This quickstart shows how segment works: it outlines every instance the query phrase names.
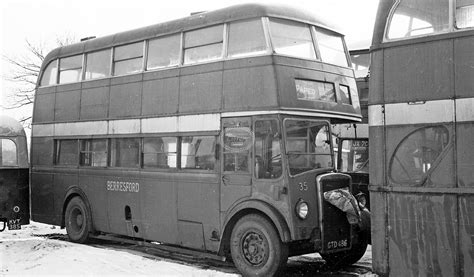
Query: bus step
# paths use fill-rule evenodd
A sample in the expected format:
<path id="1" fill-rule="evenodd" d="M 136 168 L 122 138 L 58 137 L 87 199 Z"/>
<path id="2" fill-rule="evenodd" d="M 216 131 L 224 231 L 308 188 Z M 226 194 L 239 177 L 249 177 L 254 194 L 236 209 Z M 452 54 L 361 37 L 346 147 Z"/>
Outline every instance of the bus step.
<path id="1" fill-rule="evenodd" d="M 135 239 L 106 234 L 100 234 L 91 236 L 92 238 L 122 243 L 133 244 L 146 247 L 151 248 L 157 252 L 157 255 L 174 257 L 188 259 L 198 260 L 203 259 L 207 259 L 216 260 L 221 262 L 225 262 L 226 258 L 215 254 L 198 251 L 170 245 L 164 244 L 157 242 L 154 243 L 149 241 Z"/>

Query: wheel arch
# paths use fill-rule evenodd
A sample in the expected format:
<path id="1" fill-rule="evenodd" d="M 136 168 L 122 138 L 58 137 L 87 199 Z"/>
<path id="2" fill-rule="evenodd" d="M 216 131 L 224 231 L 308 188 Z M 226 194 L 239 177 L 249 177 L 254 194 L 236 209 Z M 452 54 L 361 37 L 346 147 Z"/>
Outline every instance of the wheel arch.
<path id="1" fill-rule="evenodd" d="M 71 200 L 73 198 L 77 196 L 81 198 L 91 213 L 92 213 L 92 210 L 90 204 L 86 195 L 83 191 L 83 190 L 77 187 L 73 187 L 69 188 L 64 197 L 62 211 L 61 228 L 65 228 L 65 214 L 67 206 Z"/>
<path id="2" fill-rule="evenodd" d="M 258 214 L 268 219 L 272 224 L 275 228 L 282 242 L 289 242 L 291 239 L 290 231 L 288 226 L 282 215 L 274 208 L 268 204 L 262 201 L 256 200 L 251 200 L 240 203 L 231 209 L 224 223 L 224 230 L 221 237 L 221 241 L 219 249 L 219 254 L 224 255 L 229 249 L 229 243 L 232 230 L 239 219 L 246 215 L 251 214 Z"/>

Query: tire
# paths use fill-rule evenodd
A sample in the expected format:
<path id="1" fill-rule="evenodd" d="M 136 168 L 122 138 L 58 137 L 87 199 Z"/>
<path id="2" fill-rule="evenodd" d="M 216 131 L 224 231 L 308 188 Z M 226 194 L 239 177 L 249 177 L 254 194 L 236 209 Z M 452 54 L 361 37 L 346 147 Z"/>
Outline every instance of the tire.
<path id="1" fill-rule="evenodd" d="M 243 276 L 272 276 L 277 274 L 285 267 L 288 257 L 288 245 L 282 243 L 279 236 L 272 223 L 264 217 L 256 214 L 251 214 L 245 216 L 238 220 L 232 231 L 230 245 L 231 254 L 234 264 Z"/>
<path id="2" fill-rule="evenodd" d="M 364 255 L 366 251 L 368 245 L 367 240 L 361 239 L 355 244 L 354 244 L 350 250 L 343 251 L 335 253 L 325 254 L 321 254 L 322 258 L 326 261 L 326 265 L 330 267 L 335 267 L 351 265 L 355 263 L 361 259 Z"/>
<path id="3" fill-rule="evenodd" d="M 66 230 L 70 241 L 78 243 L 85 243 L 89 240 L 92 229 L 92 222 L 91 213 L 89 209 L 81 198 L 76 196 L 71 199 L 67 206 L 65 214 L 65 220 Z"/>

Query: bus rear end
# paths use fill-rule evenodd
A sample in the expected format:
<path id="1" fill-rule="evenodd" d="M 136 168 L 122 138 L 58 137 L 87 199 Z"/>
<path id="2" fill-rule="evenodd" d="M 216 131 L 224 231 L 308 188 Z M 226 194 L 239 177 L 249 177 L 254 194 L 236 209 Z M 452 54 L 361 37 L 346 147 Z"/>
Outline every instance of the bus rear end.
<path id="1" fill-rule="evenodd" d="M 25 133 L 22 127 L 17 121 L 5 116 L 0 116 L 0 223 L 1 221 L 0 231 L 5 230 L 7 226 L 9 230 L 21 229 L 21 225 L 29 224 L 29 172 L 27 158 L 27 150 Z"/>

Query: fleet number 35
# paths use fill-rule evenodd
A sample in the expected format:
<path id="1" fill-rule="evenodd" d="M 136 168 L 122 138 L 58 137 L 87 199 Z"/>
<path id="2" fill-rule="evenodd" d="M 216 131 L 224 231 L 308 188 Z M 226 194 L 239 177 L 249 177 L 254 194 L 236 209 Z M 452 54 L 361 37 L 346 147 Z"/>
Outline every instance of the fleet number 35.
<path id="1" fill-rule="evenodd" d="M 302 191 L 307 191 L 308 189 L 308 187 L 307 182 L 300 182 L 299 185 L 299 190 Z"/>

